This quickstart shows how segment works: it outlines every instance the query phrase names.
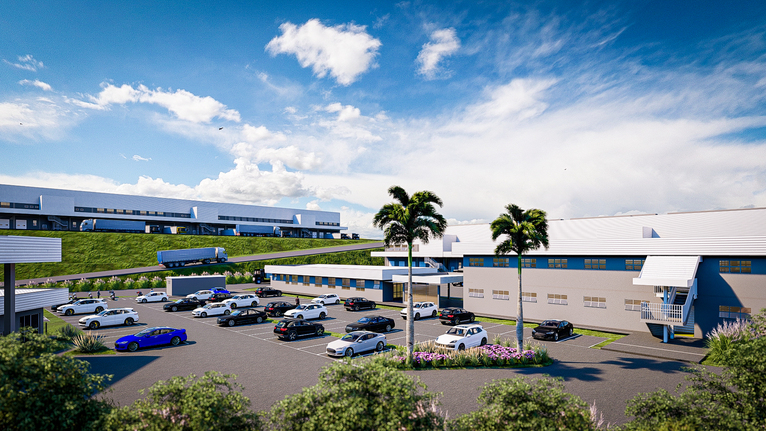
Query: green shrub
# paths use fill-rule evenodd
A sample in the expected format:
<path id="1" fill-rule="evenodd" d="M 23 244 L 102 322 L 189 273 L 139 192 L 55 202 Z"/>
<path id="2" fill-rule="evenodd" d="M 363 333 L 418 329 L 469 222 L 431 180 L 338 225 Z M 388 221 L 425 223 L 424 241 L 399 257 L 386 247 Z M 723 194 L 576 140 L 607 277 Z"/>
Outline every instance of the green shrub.
<path id="1" fill-rule="evenodd" d="M 157 276 L 154 277 L 153 277 L 150 283 L 150 287 L 154 289 L 162 288 L 165 287 L 165 280 Z"/>
<path id="2" fill-rule="evenodd" d="M 90 290 L 92 286 L 92 281 L 88 279 L 82 278 L 77 282 L 75 291 L 80 292 L 90 291 Z"/>
<path id="3" fill-rule="evenodd" d="M 76 348 L 75 350 L 84 353 L 96 353 L 107 349 L 106 345 L 103 342 L 105 336 L 94 334 L 90 331 L 87 333 L 80 333 L 72 338 L 72 342 Z"/>
<path id="4" fill-rule="evenodd" d="M 142 276 L 136 281 L 134 289 L 135 288 L 136 289 L 145 290 L 149 288 L 150 284 L 149 280 L 146 276 Z"/>
<path id="5" fill-rule="evenodd" d="M 81 334 L 81 331 L 77 328 L 70 324 L 67 324 L 59 329 L 59 331 L 54 335 L 58 338 L 70 341 L 77 335 Z"/>

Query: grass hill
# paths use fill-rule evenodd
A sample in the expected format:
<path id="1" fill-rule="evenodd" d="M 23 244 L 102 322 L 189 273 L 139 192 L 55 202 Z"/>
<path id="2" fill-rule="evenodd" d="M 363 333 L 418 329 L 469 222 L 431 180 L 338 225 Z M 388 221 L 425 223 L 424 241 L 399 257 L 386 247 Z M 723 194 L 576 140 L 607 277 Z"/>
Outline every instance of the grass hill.
<path id="1" fill-rule="evenodd" d="M 16 264 L 16 280 L 29 279 L 119 269 L 153 266 L 157 265 L 156 252 L 162 250 L 208 247 L 224 247 L 229 257 L 252 255 L 284 251 L 320 248 L 373 241 L 364 240 L 310 239 L 180 235 L 76 232 L 11 230 L 1 232 L 8 235 L 47 237 L 57 237 L 62 239 L 62 263 Z M 356 264 L 383 265 L 383 258 L 370 258 L 370 250 L 353 252 L 335 253 L 324 255 L 237 264 L 217 265 L 215 270 L 250 270 L 261 267 L 265 264 L 343 263 Z M 168 275 L 190 273 L 191 267 L 172 271 L 167 271 Z"/>

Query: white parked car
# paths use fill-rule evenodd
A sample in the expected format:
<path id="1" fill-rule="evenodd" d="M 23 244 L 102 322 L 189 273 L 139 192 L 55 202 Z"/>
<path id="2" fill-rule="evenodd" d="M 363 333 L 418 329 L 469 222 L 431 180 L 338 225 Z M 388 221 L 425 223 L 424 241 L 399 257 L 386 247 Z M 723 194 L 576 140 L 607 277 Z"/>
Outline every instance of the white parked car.
<path id="1" fill-rule="evenodd" d="M 311 302 L 314 303 L 323 305 L 330 304 L 338 304 L 342 301 L 337 294 L 324 294 L 312 299 Z"/>
<path id="2" fill-rule="evenodd" d="M 436 317 L 438 314 L 438 307 L 432 302 L 414 302 L 413 307 L 414 321 L 424 317 Z M 400 314 L 403 320 L 407 320 L 407 309 L 406 307 L 401 310 Z"/>
<path id="3" fill-rule="evenodd" d="M 233 309 L 239 307 L 255 307 L 259 305 L 259 299 L 256 295 L 252 294 L 239 294 L 241 295 L 236 295 L 231 298 L 224 300 L 223 303 L 227 304 Z"/>
<path id="4" fill-rule="evenodd" d="M 189 294 L 185 297 L 195 299 L 203 301 L 208 300 L 210 297 L 214 292 L 210 290 L 201 290 L 191 294 Z"/>
<path id="5" fill-rule="evenodd" d="M 156 302 L 164 302 L 168 301 L 168 295 L 164 292 L 149 292 L 149 293 L 137 297 L 135 301 L 139 303 Z"/>
<path id="6" fill-rule="evenodd" d="M 475 324 L 456 325 L 449 329 L 446 334 L 439 336 L 436 340 L 437 346 L 456 350 L 462 350 L 487 344 L 489 338 L 488 334 L 481 325 Z"/>
<path id="7" fill-rule="evenodd" d="M 81 299 L 72 304 L 63 305 L 58 307 L 57 311 L 67 316 L 75 314 L 90 313 L 88 314 L 98 313 L 108 308 L 108 304 L 106 303 L 106 299 Z"/>
<path id="8" fill-rule="evenodd" d="M 193 309 L 192 314 L 196 317 L 203 317 L 219 315 L 229 315 L 231 312 L 231 308 L 227 304 L 223 303 L 211 303 L 199 308 Z"/>
<path id="9" fill-rule="evenodd" d="M 382 351 L 385 347 L 387 343 L 386 336 L 382 334 L 366 331 L 354 331 L 345 335 L 339 340 L 332 341 L 327 346 L 326 351 L 329 356 L 345 356 L 350 357 L 355 354 L 370 351 Z"/>
<path id="10" fill-rule="evenodd" d="M 313 303 L 311 304 L 303 304 L 299 305 L 295 308 L 288 311 L 284 313 L 284 317 L 303 319 L 324 319 L 327 315 L 327 310 L 325 306 L 320 304 Z"/>
<path id="11" fill-rule="evenodd" d="M 104 326 L 124 325 L 129 326 L 139 321 L 138 313 L 131 308 L 118 308 L 114 309 L 106 309 L 97 314 L 83 317 L 79 320 L 79 325 L 91 329 L 95 329 Z"/>

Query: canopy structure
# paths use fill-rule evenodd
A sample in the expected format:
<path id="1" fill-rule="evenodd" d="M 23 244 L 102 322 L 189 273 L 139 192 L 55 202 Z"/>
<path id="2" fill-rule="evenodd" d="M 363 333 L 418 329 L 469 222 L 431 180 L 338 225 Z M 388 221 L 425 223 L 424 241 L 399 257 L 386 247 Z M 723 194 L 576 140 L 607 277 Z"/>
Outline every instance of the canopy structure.
<path id="1" fill-rule="evenodd" d="M 702 261 L 701 256 L 647 256 L 640 273 L 638 277 L 633 279 L 633 285 L 662 286 L 671 286 L 689 288 L 693 285 L 699 263 Z"/>
<path id="2" fill-rule="evenodd" d="M 17 236 L 0 236 L 0 263 L 4 264 L 3 307 L 3 334 L 7 335 L 15 331 L 16 318 L 15 277 L 15 264 L 22 263 L 61 262 L 61 238 L 52 238 Z"/>
<path id="3" fill-rule="evenodd" d="M 422 275 L 413 274 L 412 279 L 413 283 L 429 284 L 440 285 L 438 284 L 459 283 L 463 282 L 463 273 L 452 273 L 440 272 L 442 273 L 437 273 Z M 398 274 L 392 276 L 392 282 L 399 283 L 408 283 L 408 274 Z"/>

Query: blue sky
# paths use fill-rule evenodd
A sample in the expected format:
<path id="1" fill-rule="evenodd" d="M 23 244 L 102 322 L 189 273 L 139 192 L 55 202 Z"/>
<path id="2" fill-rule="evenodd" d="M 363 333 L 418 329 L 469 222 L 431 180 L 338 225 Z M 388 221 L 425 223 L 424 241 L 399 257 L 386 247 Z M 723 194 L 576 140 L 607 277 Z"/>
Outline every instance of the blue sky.
<path id="1" fill-rule="evenodd" d="M 385 192 L 393 184 L 412 192 L 430 189 L 444 200 L 443 214 L 453 223 L 489 222 L 509 203 L 544 209 L 554 218 L 766 206 L 766 2 L 679 2 L 657 1 L 603 2 L 268 2 L 41 2 L 7 1 L 0 8 L 0 183 L 29 185 L 340 211 L 342 224 L 366 236 L 381 236 L 371 225 L 372 214 L 391 199 Z"/>

